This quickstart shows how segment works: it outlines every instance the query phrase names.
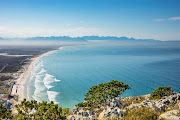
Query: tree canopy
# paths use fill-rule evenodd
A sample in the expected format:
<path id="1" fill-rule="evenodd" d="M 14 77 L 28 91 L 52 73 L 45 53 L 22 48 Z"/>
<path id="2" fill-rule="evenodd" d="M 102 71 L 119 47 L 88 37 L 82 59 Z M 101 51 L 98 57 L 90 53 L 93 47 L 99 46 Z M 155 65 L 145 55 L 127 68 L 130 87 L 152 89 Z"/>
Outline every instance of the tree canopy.
<path id="1" fill-rule="evenodd" d="M 173 89 L 172 91 L 171 87 L 160 87 L 158 88 L 154 91 L 152 92 L 150 96 L 152 100 L 153 99 L 161 99 L 162 97 L 171 95 L 173 93 Z"/>
<path id="2" fill-rule="evenodd" d="M 12 119 L 13 117 L 12 113 L 11 115 L 11 110 L 7 110 L 1 103 L 0 105 L 0 118 L 5 119 Z"/>
<path id="3" fill-rule="evenodd" d="M 58 119 L 66 119 L 65 115 L 62 113 L 64 113 L 62 107 L 57 107 L 59 106 L 52 101 L 49 103 L 48 103 L 45 101 L 44 101 L 37 103 L 37 101 L 36 100 L 26 101 L 26 99 L 24 99 L 21 103 L 20 105 L 15 105 L 16 108 L 18 112 L 19 113 L 15 116 L 13 117 L 16 119 L 49 119 L 53 120 Z M 66 110 L 65 112 L 67 113 L 67 110 L 70 110 L 68 109 L 64 109 Z"/>
<path id="4" fill-rule="evenodd" d="M 90 88 L 90 89 L 85 96 L 85 99 L 91 101 L 93 103 L 98 104 L 104 102 L 105 102 L 109 99 L 116 98 L 114 97 L 118 97 L 124 92 L 126 91 L 124 90 L 130 89 L 130 86 L 128 84 L 124 84 L 123 82 L 115 80 L 110 81 L 112 82 L 100 84 L 98 86 L 94 86 Z"/>

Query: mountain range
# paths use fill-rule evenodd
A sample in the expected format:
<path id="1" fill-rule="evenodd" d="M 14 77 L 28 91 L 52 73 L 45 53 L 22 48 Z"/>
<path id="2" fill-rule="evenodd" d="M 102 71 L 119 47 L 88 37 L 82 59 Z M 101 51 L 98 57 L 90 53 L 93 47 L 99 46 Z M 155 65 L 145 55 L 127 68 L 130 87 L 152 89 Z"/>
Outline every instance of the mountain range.
<path id="1" fill-rule="evenodd" d="M 124 37 L 108 36 L 88 36 L 78 37 L 62 36 L 51 36 L 49 37 L 36 37 L 20 38 L 4 38 L 0 37 L 0 40 L 26 40 L 30 41 L 28 40 L 35 41 L 33 40 L 40 41 L 81 41 L 96 40 L 110 40 L 125 41 L 158 41 L 160 40 L 148 39 L 137 39 L 130 37 L 132 38 Z"/>

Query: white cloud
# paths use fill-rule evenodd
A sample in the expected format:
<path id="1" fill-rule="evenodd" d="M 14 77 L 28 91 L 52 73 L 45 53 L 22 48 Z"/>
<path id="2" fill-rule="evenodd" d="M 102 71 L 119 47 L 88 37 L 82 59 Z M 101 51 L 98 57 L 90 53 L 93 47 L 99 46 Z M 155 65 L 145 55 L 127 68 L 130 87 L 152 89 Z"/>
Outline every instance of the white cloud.
<path id="1" fill-rule="evenodd" d="M 180 20 L 180 17 L 170 17 L 172 18 L 168 18 L 168 20 Z"/>
<path id="2" fill-rule="evenodd" d="M 155 21 L 165 21 L 167 19 L 155 19 Z"/>
<path id="3" fill-rule="evenodd" d="M 155 21 L 173 21 L 180 20 L 180 17 L 169 17 L 171 18 L 163 19 L 155 19 Z"/>
<path id="4" fill-rule="evenodd" d="M 86 21 L 80 21 L 80 23 L 84 23 Z"/>

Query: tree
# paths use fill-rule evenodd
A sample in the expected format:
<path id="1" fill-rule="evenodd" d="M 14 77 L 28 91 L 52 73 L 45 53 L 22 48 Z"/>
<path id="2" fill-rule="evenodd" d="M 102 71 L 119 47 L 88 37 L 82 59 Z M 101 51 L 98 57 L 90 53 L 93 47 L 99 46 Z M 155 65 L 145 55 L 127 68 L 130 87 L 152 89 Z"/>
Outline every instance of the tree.
<path id="1" fill-rule="evenodd" d="M 173 89 L 172 91 L 171 87 L 160 87 L 158 88 L 154 91 L 151 93 L 150 98 L 153 99 L 161 99 L 162 97 L 171 95 L 173 93 Z"/>
<path id="2" fill-rule="evenodd" d="M 66 117 L 67 116 L 63 115 L 62 111 L 63 111 L 62 107 L 57 107 L 59 106 L 52 101 L 49 103 L 48 103 L 45 101 L 44 101 L 37 103 L 38 102 L 34 100 L 28 101 L 25 100 L 25 99 L 20 103 L 23 103 L 19 105 L 15 105 L 16 110 L 17 108 L 18 113 L 15 117 L 15 119 L 49 119 L 53 120 L 58 119 L 66 119 Z M 67 111 L 67 109 L 63 110 L 66 111 Z"/>
<path id="3" fill-rule="evenodd" d="M 116 80 L 112 80 L 112 81 L 108 83 L 100 84 L 98 86 L 94 86 L 90 88 L 90 89 L 85 96 L 85 100 L 87 100 L 89 101 L 84 104 L 88 103 L 86 104 L 89 105 L 88 102 L 94 104 L 98 104 L 106 102 L 109 98 L 110 99 L 117 97 L 121 97 L 119 96 L 124 92 L 126 91 L 124 90 L 130 89 L 130 86 L 127 84 L 123 84 L 125 83 Z"/>
<path id="4" fill-rule="evenodd" d="M 11 115 L 11 110 L 7 110 L 1 103 L 0 105 L 0 118 L 5 119 L 12 119 L 13 117 L 12 113 Z"/>

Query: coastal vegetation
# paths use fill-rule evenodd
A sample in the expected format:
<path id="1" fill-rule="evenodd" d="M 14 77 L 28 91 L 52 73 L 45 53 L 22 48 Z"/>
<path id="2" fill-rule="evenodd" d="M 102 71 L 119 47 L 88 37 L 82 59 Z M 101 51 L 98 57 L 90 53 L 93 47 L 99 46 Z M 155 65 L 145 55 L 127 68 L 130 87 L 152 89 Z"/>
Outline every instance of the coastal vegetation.
<path id="1" fill-rule="evenodd" d="M 162 97 L 172 95 L 173 91 L 171 88 L 172 87 L 160 87 L 158 88 L 154 91 L 152 92 L 150 98 L 153 99 L 161 99 Z"/>
<path id="2" fill-rule="evenodd" d="M 2 119 L 6 119 L 4 118 L 8 119 L 12 119 L 13 117 L 12 112 L 11 114 L 12 111 L 11 110 L 7 110 L 1 103 L 0 105 L 0 118 Z"/>
<path id="3" fill-rule="evenodd" d="M 95 107 L 99 104 L 102 104 L 106 102 L 107 100 L 112 99 L 117 97 L 121 97 L 119 96 L 124 92 L 126 91 L 124 90 L 130 89 L 130 86 L 127 84 L 123 84 L 125 83 L 115 80 L 110 81 L 112 82 L 100 84 L 97 86 L 95 86 L 91 87 L 85 96 L 85 98 L 83 98 L 87 101 L 86 102 L 82 102 L 78 104 L 77 105 L 77 106 L 82 107 L 93 107 L 91 106 Z"/>
<path id="4" fill-rule="evenodd" d="M 68 107 L 67 109 L 62 109 L 62 107 L 57 107 L 59 106 L 52 101 L 49 103 L 48 103 L 45 101 L 39 102 L 39 104 L 36 100 L 26 101 L 26 99 L 24 99 L 21 103 L 20 105 L 15 104 L 15 108 L 18 112 L 18 114 L 14 116 L 14 119 L 45 119 L 43 120 L 49 119 L 54 120 L 59 119 L 64 120 L 62 119 L 66 119 L 66 117 L 65 115 L 67 115 L 69 111 Z"/>

